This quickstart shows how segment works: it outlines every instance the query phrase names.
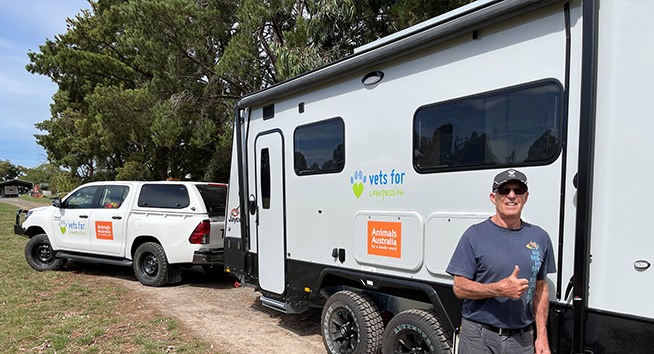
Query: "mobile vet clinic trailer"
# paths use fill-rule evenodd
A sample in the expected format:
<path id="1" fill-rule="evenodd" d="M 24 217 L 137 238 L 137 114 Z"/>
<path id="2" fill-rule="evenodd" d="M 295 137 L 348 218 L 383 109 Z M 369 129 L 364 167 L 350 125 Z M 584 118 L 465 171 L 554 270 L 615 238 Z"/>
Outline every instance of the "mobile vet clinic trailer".
<path id="1" fill-rule="evenodd" d="M 452 350 L 455 328 L 459 326 L 461 301 L 452 294 L 452 277 L 444 271 L 465 228 L 494 214 L 494 207 L 488 199 L 493 175 L 509 167 L 519 168 L 529 177 L 530 196 L 522 218 L 547 230 L 554 245 L 558 272 L 548 278 L 550 292 L 549 339 L 554 353 L 650 353 L 654 347 L 654 269 L 654 238 L 647 229 L 654 195 L 649 187 L 654 157 L 651 84 L 654 80 L 654 1 L 577 1 L 481 0 L 357 49 L 353 55 L 241 99 L 235 110 L 234 141 L 225 246 L 227 271 L 259 289 L 263 305 L 294 314 L 315 306 L 323 306 L 323 335 L 328 353 L 373 353 L 383 346 L 383 353 L 446 353 Z"/>

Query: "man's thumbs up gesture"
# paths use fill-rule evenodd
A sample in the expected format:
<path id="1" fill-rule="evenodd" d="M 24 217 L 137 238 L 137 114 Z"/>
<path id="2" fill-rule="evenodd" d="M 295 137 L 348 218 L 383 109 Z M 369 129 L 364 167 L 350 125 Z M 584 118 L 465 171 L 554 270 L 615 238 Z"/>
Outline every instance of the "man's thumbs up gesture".
<path id="1" fill-rule="evenodd" d="M 527 279 L 521 278 L 523 279 L 518 278 L 519 269 L 518 265 L 516 265 L 512 274 L 498 283 L 500 287 L 502 295 L 510 298 L 517 299 L 521 297 L 529 287 L 529 283 Z"/>

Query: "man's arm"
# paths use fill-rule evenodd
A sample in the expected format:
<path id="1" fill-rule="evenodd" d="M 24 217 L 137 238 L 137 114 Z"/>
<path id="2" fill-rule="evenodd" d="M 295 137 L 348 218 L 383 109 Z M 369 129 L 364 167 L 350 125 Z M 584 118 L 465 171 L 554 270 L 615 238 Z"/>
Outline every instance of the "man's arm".
<path id="1" fill-rule="evenodd" d="M 476 300 L 497 297 L 507 297 L 515 299 L 520 298 L 529 287 L 529 283 L 527 279 L 518 279 L 519 267 L 516 265 L 512 274 L 498 282 L 486 284 L 476 282 L 462 276 L 454 276 L 454 292 L 457 297 L 463 299 Z"/>
<path id="2" fill-rule="evenodd" d="M 535 343 L 535 348 L 536 354 L 549 354 L 550 352 L 546 324 L 547 326 L 547 321 L 549 305 L 549 294 L 547 282 L 545 279 L 536 281 L 536 287 L 534 299 L 534 308 L 537 339 Z"/>

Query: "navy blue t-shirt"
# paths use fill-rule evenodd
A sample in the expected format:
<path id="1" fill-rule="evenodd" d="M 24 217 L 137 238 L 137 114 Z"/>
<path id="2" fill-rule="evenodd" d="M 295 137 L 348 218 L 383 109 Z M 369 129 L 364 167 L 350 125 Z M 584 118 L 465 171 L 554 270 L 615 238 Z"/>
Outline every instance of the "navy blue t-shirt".
<path id="1" fill-rule="evenodd" d="M 546 231 L 539 227 L 523 221 L 520 229 L 508 229 L 497 225 L 488 219 L 467 229 L 460 240 L 446 271 L 452 275 L 458 275 L 483 284 L 498 282 L 514 273 L 515 264 L 519 266 L 518 278 L 529 279 L 529 288 L 519 300 L 506 297 L 499 297 L 480 300 L 464 300 L 462 314 L 464 318 L 502 328 L 522 328 L 534 322 L 533 300 L 537 280 L 544 280 L 547 274 L 556 272 L 551 241 Z"/>

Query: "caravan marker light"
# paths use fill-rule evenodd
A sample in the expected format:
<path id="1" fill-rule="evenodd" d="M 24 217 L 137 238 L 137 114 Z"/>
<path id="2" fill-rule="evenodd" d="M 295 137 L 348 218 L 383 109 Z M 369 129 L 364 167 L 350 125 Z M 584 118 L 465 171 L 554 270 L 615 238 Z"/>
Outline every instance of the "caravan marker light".
<path id="1" fill-rule="evenodd" d="M 365 85 L 367 86 L 376 84 L 382 80 L 385 74 L 381 71 L 375 71 L 367 74 L 362 78 L 361 82 Z"/>

